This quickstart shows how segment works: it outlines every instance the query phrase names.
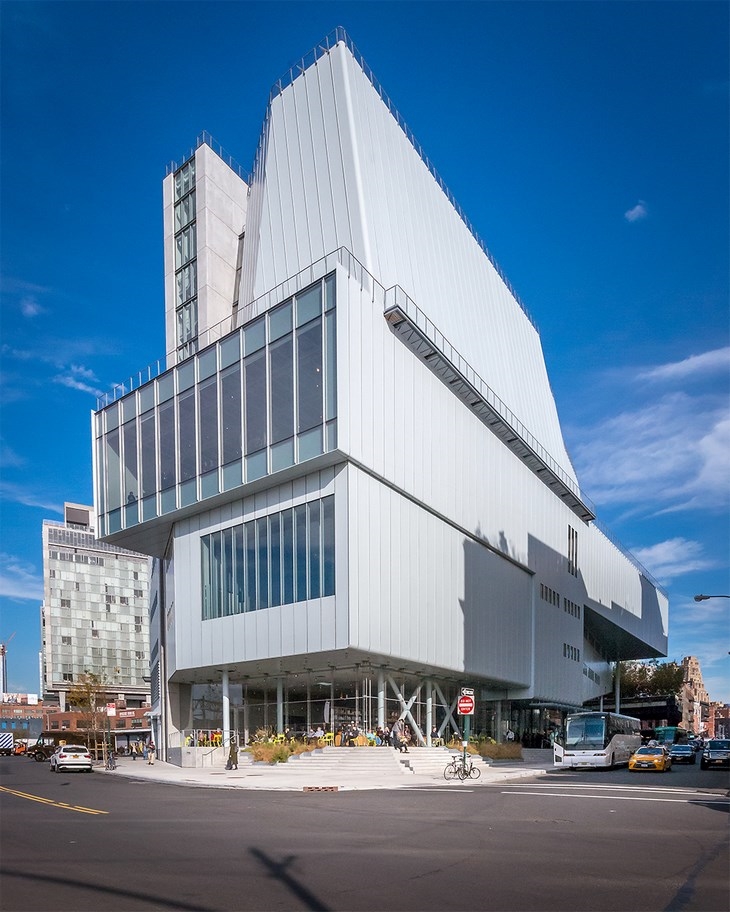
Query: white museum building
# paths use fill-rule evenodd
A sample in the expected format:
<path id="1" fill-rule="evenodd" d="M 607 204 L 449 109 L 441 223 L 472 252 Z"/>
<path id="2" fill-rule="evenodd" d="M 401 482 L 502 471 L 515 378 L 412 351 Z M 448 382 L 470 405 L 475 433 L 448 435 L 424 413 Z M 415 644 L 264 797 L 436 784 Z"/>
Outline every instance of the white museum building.
<path id="1" fill-rule="evenodd" d="M 365 730 L 406 718 L 421 744 L 462 725 L 454 707 L 462 686 L 475 690 L 473 729 L 501 738 L 508 726 L 527 744 L 539 744 L 563 713 L 613 690 L 615 662 L 667 654 L 668 597 L 640 564 L 598 522 L 567 455 L 537 328 L 347 35 L 339 28 L 273 87 L 250 176 L 206 136 L 163 180 L 167 358 L 101 399 L 92 417 L 97 528 L 101 539 L 155 557 L 150 594 L 151 685 L 157 742 L 168 760 L 179 763 L 187 732 L 206 727 L 249 738 L 260 728 L 297 731 L 354 722 Z"/>

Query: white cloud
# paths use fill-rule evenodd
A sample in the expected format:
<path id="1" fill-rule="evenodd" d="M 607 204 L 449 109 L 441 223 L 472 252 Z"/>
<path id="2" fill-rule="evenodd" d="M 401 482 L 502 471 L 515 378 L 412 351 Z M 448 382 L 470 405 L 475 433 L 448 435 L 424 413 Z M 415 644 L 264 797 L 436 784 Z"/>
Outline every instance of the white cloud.
<path id="1" fill-rule="evenodd" d="M 643 200 L 639 200 L 637 204 L 624 213 L 624 218 L 631 223 L 642 220 L 647 217 L 648 212 L 646 204 Z"/>
<path id="2" fill-rule="evenodd" d="M 652 403 L 603 419 L 592 427 L 581 429 L 580 441 L 574 448 L 574 463 L 584 489 L 600 505 L 639 505 L 653 509 L 674 510 L 698 507 L 725 510 L 730 502 L 730 417 L 725 403 L 718 403 L 715 397 L 690 396 L 682 392 L 664 395 Z"/>
<path id="3" fill-rule="evenodd" d="M 639 372 L 638 379 L 644 380 L 665 381 L 679 380 L 721 372 L 730 375 L 730 347 L 725 347 L 696 355 L 692 355 L 681 361 L 656 366 Z"/>
<path id="4" fill-rule="evenodd" d="M 73 389 L 90 394 L 96 397 L 102 396 L 104 391 L 87 383 L 77 380 L 74 376 L 66 375 L 58 375 L 53 378 L 53 382 L 67 387 Z"/>
<path id="5" fill-rule="evenodd" d="M 20 301 L 21 312 L 24 317 L 29 318 L 35 317 L 46 312 L 46 311 L 38 302 L 35 297 L 27 296 Z"/>
<path id="6" fill-rule="evenodd" d="M 18 599 L 28 599 L 40 602 L 43 598 L 43 580 L 33 567 L 15 556 L 0 552 L 0 596 Z"/>
<path id="7" fill-rule="evenodd" d="M 637 559 L 657 578 L 663 582 L 691 572 L 707 570 L 715 566 L 714 562 L 703 555 L 703 545 L 699 542 L 677 537 L 643 548 L 634 548 L 633 552 Z"/>
<path id="8" fill-rule="evenodd" d="M 53 502 L 49 499 L 43 497 L 32 490 L 28 490 L 20 486 L 9 483 L 4 481 L 0 481 L 0 500 L 9 503 L 16 503 L 25 506 L 42 509 L 47 512 L 53 512 L 63 516 L 64 511 L 63 506 Z"/>

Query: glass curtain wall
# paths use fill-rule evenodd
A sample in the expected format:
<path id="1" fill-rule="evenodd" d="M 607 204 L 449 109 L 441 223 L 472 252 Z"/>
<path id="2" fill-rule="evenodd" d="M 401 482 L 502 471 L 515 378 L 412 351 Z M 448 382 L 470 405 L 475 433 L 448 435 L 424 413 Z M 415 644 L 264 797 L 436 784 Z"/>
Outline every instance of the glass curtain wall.
<path id="1" fill-rule="evenodd" d="M 96 414 L 97 454 L 101 535 L 118 531 L 300 463 L 337 447 L 335 273 L 331 273 L 230 335 Z M 316 569 L 307 583 L 315 591 L 326 584 L 325 576 L 331 569 L 326 557 L 318 579 Z M 318 524 L 318 516 L 304 517 L 296 513 L 291 522 Z"/>

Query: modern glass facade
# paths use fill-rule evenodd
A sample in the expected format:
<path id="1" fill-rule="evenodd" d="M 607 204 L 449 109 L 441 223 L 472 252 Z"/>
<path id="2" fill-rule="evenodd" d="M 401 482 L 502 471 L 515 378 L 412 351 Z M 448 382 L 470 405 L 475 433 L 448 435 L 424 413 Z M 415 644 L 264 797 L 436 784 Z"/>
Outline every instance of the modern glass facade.
<path id="1" fill-rule="evenodd" d="M 202 598 L 202 618 L 206 620 L 333 595 L 335 590 L 334 563 L 335 538 L 334 525 L 334 497 L 330 496 L 206 535 L 201 538 Z"/>
<path id="2" fill-rule="evenodd" d="M 101 535 L 110 534 L 182 508 L 333 450 L 337 444 L 335 273 L 330 274 L 96 414 L 95 421 L 99 523 Z"/>

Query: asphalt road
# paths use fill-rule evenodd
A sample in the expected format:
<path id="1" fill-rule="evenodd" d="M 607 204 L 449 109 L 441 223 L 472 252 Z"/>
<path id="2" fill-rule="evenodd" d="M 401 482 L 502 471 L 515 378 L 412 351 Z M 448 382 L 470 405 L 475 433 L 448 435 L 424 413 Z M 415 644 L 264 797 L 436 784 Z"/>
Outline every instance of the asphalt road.
<path id="1" fill-rule="evenodd" d="M 730 782 L 728 771 L 700 771 L 699 766 L 677 767 L 669 774 L 573 771 L 491 785 L 447 784 L 436 788 L 389 791 L 290 792 L 202 789 L 136 781 L 109 774 L 50 774 L 47 765 L 12 757 L 0 759 L 1 908 L 4 912 L 154 910 L 209 912 L 244 910 L 547 910 L 615 910 L 725 912 L 730 906 L 728 881 Z"/>

